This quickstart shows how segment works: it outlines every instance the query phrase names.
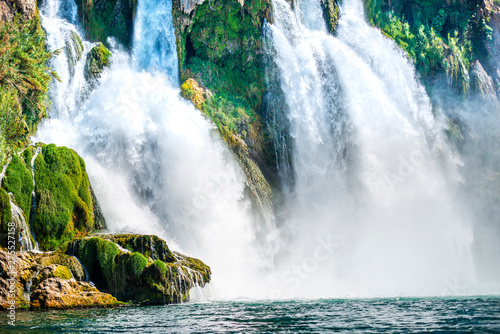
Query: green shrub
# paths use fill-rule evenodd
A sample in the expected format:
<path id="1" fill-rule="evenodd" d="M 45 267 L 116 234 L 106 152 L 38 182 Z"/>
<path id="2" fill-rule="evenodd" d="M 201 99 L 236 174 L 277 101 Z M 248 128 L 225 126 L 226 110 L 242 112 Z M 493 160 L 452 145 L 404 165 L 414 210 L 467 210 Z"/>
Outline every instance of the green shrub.
<path id="1" fill-rule="evenodd" d="M 33 131 L 40 120 L 47 115 L 46 111 L 49 104 L 49 99 L 47 93 L 52 77 L 58 77 L 47 65 L 49 59 L 59 51 L 49 52 L 45 46 L 45 35 L 40 25 L 40 18 L 36 15 L 32 21 L 21 21 L 18 15 L 11 23 L 0 22 L 0 97 L 1 127 L 5 134 L 8 142 L 18 140 L 26 136 L 29 130 Z"/>

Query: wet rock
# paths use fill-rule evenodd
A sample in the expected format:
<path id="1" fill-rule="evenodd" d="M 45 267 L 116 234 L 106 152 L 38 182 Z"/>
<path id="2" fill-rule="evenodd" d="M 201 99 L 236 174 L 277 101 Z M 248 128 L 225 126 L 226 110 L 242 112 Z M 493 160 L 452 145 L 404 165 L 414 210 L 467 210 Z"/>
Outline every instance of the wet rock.
<path id="1" fill-rule="evenodd" d="M 104 68 L 110 65 L 111 53 L 102 43 L 98 43 L 95 47 L 94 46 L 88 54 L 85 65 L 85 69 L 84 73 L 86 80 L 95 80 L 99 79 Z"/>
<path id="2" fill-rule="evenodd" d="M 31 20 L 36 13 L 35 9 L 36 9 L 36 0 L 0 0 L 0 21 L 12 22 L 16 13 L 20 13 L 22 20 Z"/>
<path id="3" fill-rule="evenodd" d="M 100 307 L 108 307 L 115 306 L 119 303 L 116 298 L 109 294 L 101 292 L 89 283 L 72 280 L 67 280 L 57 277 L 45 279 L 31 294 L 31 309 L 58 309 L 77 308 Z"/>

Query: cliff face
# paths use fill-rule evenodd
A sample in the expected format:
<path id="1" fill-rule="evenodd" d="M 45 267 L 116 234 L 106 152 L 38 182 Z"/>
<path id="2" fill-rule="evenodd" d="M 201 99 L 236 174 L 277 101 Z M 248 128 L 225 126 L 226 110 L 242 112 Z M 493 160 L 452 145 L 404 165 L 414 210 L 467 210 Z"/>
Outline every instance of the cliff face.
<path id="1" fill-rule="evenodd" d="M 0 21 L 11 22 L 16 14 L 18 12 L 23 20 L 32 20 L 36 13 L 36 0 L 0 0 Z"/>
<path id="2" fill-rule="evenodd" d="M 272 178 L 273 155 L 267 141 L 267 130 L 263 124 L 261 112 L 262 100 L 266 89 L 264 59 L 264 48 L 262 38 L 262 28 L 265 21 L 272 22 L 270 0 L 189 1 L 173 0 L 173 21 L 176 34 L 183 95 L 190 100 L 208 117 L 214 122 L 239 161 L 247 178 L 247 187 L 257 211 L 265 216 L 267 212 L 273 212 L 272 191 L 268 180 Z"/>

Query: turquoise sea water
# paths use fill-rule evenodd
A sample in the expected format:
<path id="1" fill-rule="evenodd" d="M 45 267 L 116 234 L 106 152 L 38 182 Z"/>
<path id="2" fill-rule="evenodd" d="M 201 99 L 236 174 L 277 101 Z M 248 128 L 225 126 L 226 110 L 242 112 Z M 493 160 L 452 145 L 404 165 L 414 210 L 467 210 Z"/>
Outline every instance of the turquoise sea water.
<path id="1" fill-rule="evenodd" d="M 31 312 L 17 312 L 16 328 L 7 325 L 5 315 L 1 313 L 0 333 L 15 333 L 327 333 L 331 332 L 352 333 L 366 332 L 375 333 L 500 333 L 500 297 L 479 297 L 475 298 L 455 298 L 441 299 L 435 298 L 413 299 L 324 300 L 302 301 L 243 301 L 192 303 L 177 305 L 142 307 L 130 307 L 104 310 L 100 309 L 86 310 Z"/>

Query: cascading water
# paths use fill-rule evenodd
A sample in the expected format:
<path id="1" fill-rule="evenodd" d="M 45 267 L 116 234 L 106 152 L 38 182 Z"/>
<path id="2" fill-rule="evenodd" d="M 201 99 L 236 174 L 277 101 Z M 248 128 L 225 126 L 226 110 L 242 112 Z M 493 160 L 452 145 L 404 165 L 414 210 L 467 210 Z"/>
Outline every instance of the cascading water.
<path id="1" fill-rule="evenodd" d="M 290 172 L 282 182 L 293 187 L 286 187 L 285 216 L 281 233 L 288 247 L 281 252 L 281 273 L 276 280 L 286 283 L 276 292 L 282 296 L 326 297 L 344 295 L 368 296 L 463 294 L 475 282 L 470 253 L 472 238 L 466 212 L 454 196 L 459 179 L 456 170 L 458 161 L 444 138 L 445 122 L 439 112 L 434 112 L 425 91 L 416 79 L 413 66 L 395 44 L 366 23 L 361 0 L 344 0 L 336 38 L 326 33 L 321 5 L 319 0 L 296 1 L 293 10 L 286 0 L 273 0 L 274 23 L 263 27 L 268 56 L 271 60 L 268 82 L 279 82 L 285 107 L 273 111 L 272 119 L 287 118 L 290 142 L 285 148 L 282 141 L 276 143 L 278 162 L 283 165 L 290 161 Z"/>
<path id="2" fill-rule="evenodd" d="M 224 287 L 224 293 L 231 296 L 239 295 L 258 288 L 252 278 L 263 262 L 256 251 L 250 202 L 244 197 L 245 178 L 237 163 L 218 136 L 214 128 L 192 105 L 181 98 L 179 93 L 177 68 L 170 1 L 164 3 L 140 0 L 138 7 L 132 58 L 118 49 L 113 51 L 111 67 L 103 72 L 100 82 L 84 101 L 86 86 L 83 73 L 86 54 L 92 45 L 85 41 L 83 55 L 76 59 L 72 70 L 65 54 L 54 59 L 54 66 L 62 79 L 62 84 L 56 84 L 50 92 L 55 101 L 51 120 L 40 127 L 35 139 L 47 143 L 52 142 L 74 148 L 85 160 L 89 176 L 110 230 L 116 232 L 152 233 L 165 238 L 171 246 L 201 259 L 211 266 L 213 274 L 213 287 Z M 80 31 L 62 8 L 75 9 L 73 0 L 46 0 L 42 8 L 42 22 L 47 32 L 50 49 L 67 46 L 67 31 L 76 32 Z"/>

